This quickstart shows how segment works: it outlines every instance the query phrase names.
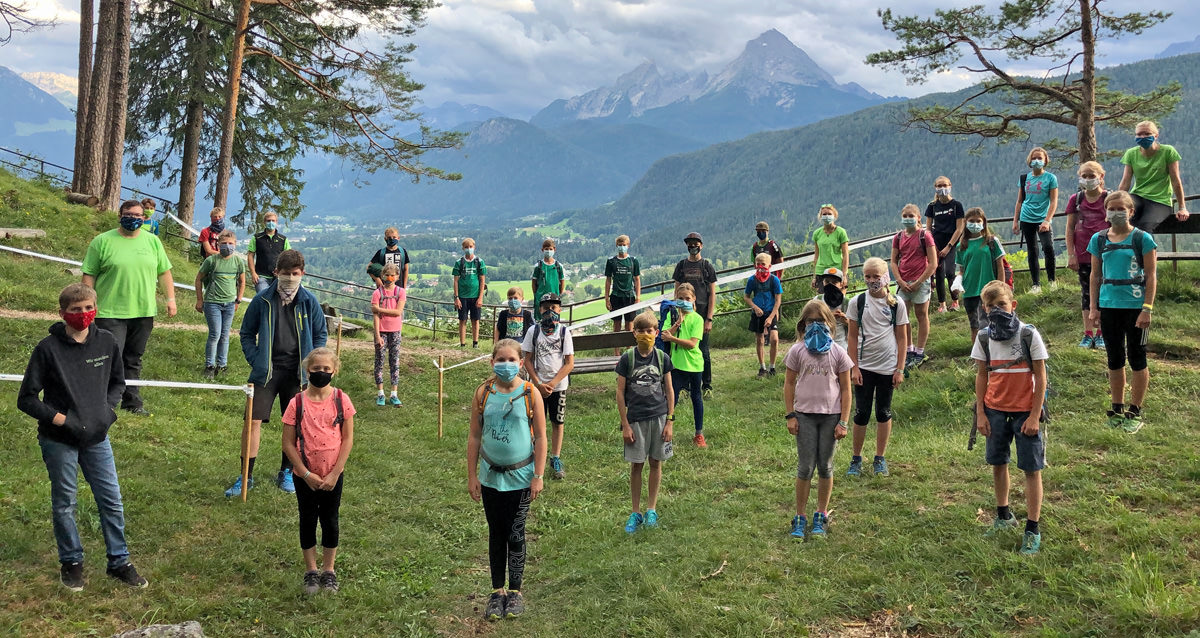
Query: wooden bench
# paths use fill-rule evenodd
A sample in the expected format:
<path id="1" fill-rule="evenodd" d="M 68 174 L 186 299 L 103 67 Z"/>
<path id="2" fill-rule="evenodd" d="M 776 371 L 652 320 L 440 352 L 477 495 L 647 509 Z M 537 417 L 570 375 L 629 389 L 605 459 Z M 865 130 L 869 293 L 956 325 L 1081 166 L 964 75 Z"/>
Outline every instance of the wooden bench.
<path id="1" fill-rule="evenodd" d="M 580 358 L 579 354 L 581 351 L 623 349 L 636 345 L 636 341 L 631 331 L 622 331 L 588 335 L 573 336 L 573 344 L 576 355 L 571 375 L 609 372 L 614 372 L 620 356 L 612 355 Z"/>

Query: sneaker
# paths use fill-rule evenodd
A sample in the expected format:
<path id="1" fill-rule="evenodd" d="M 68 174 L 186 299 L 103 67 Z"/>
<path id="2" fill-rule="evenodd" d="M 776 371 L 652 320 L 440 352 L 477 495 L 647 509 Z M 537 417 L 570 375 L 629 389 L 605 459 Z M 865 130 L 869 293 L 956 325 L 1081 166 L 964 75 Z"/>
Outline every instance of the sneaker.
<path id="1" fill-rule="evenodd" d="M 1038 295 L 1042 293 L 1042 289 L 1040 285 L 1033 285 L 1029 290 L 1030 294 Z"/>
<path id="2" fill-rule="evenodd" d="M 1058 290 L 1059 286 L 1057 280 L 1051 280 L 1048 284 L 1049 289 L 1053 291 Z"/>
<path id="3" fill-rule="evenodd" d="M 624 528 L 626 533 L 631 534 L 637 531 L 638 527 L 642 525 L 644 520 L 642 515 L 636 511 L 630 514 Z"/>
<path id="4" fill-rule="evenodd" d="M 985 537 L 993 537 L 1010 530 L 1015 530 L 1018 525 L 1016 518 L 1010 515 L 1007 519 L 1003 519 L 995 517 L 991 526 L 985 533 Z"/>
<path id="5" fill-rule="evenodd" d="M 320 588 L 331 593 L 336 593 L 339 591 L 340 587 L 335 571 L 325 571 L 320 574 Z"/>
<path id="6" fill-rule="evenodd" d="M 556 480 L 561 480 L 565 478 L 565 472 L 563 468 L 563 463 L 559 457 L 551 457 L 550 462 L 552 472 L 551 477 Z"/>
<path id="7" fill-rule="evenodd" d="M 151 417 L 154 415 L 143 407 L 133 407 L 131 408 L 122 408 L 126 411 L 135 416 L 144 417 Z"/>
<path id="8" fill-rule="evenodd" d="M 292 471 L 289 467 L 279 471 L 276 478 L 276 483 L 280 490 L 286 493 L 295 493 L 294 479 Z"/>
<path id="9" fill-rule="evenodd" d="M 707 448 L 706 439 L 702 433 L 697 433 L 693 438 L 693 442 L 697 447 L 702 448 Z"/>
<path id="10" fill-rule="evenodd" d="M 82 570 L 82 564 L 77 561 L 72 563 L 62 563 L 60 570 L 60 577 L 62 584 L 72 592 L 79 592 L 83 590 L 85 583 Z"/>
<path id="11" fill-rule="evenodd" d="M 918 353 L 914 353 L 913 357 L 914 359 L 913 366 L 914 368 L 920 366 L 927 359 L 927 355 L 922 352 Z"/>
<path id="12" fill-rule="evenodd" d="M 906 354 L 905 364 L 904 365 L 903 370 L 907 376 L 908 371 L 915 365 L 915 361 L 916 353 L 910 349 Z"/>
<path id="13" fill-rule="evenodd" d="M 402 402 L 397 395 L 393 395 L 388 400 L 389 404 L 395 407 L 400 407 L 403 405 Z"/>
<path id="14" fill-rule="evenodd" d="M 1136 414 L 1127 410 L 1124 415 L 1122 427 L 1126 433 L 1133 434 L 1138 432 L 1143 427 L 1143 417 L 1140 413 Z"/>
<path id="15" fill-rule="evenodd" d="M 303 577 L 303 583 L 304 593 L 307 595 L 315 595 L 320 589 L 320 576 L 319 572 L 315 570 L 311 570 L 306 572 Z"/>
<path id="16" fill-rule="evenodd" d="M 204 378 L 208 380 L 214 379 L 216 374 L 216 368 L 213 366 L 206 366 L 205 370 L 203 374 Z"/>
<path id="17" fill-rule="evenodd" d="M 770 377 L 774 377 L 777 375 L 777 371 L 775 367 L 771 367 L 768 372 L 768 376 Z"/>
<path id="18" fill-rule="evenodd" d="M 1085 334 L 1077 346 L 1081 348 L 1090 349 L 1094 347 L 1094 337 L 1089 335 Z"/>
<path id="19" fill-rule="evenodd" d="M 702 399 L 711 399 L 713 396 L 713 390 L 711 386 L 706 387 L 702 388 Z"/>
<path id="20" fill-rule="evenodd" d="M 1040 551 L 1041 533 L 1036 534 L 1029 531 L 1025 531 L 1019 553 L 1023 555 L 1035 555 Z"/>
<path id="21" fill-rule="evenodd" d="M 1102 335 L 1096 335 L 1093 340 L 1092 347 L 1098 349 L 1104 349 L 1106 344 L 1104 339 Z"/>
<path id="22" fill-rule="evenodd" d="M 947 312 L 948 311 L 947 306 L 943 303 L 938 306 L 937 311 L 938 314 L 942 314 Z"/>
<path id="23" fill-rule="evenodd" d="M 503 617 L 505 610 L 506 596 L 498 592 L 493 592 L 489 597 L 484 614 L 485 619 L 492 621 L 498 621 Z"/>
<path id="24" fill-rule="evenodd" d="M 242 480 L 240 475 L 236 480 L 224 493 L 226 498 L 231 498 L 240 495 L 242 488 Z M 254 488 L 254 481 L 253 477 L 249 477 L 247 491 L 248 491 Z"/>
<path id="25" fill-rule="evenodd" d="M 523 595 L 518 591 L 509 591 L 504 602 L 504 612 L 506 617 L 511 619 L 519 616 L 523 614 L 525 610 L 525 605 Z"/>
<path id="26" fill-rule="evenodd" d="M 645 515 L 645 527 L 650 528 L 658 528 L 658 516 L 655 509 L 648 509 Z"/>
<path id="27" fill-rule="evenodd" d="M 1123 414 L 1118 414 L 1110 410 L 1106 411 L 1107 417 L 1107 425 L 1112 428 L 1124 428 L 1125 424 L 1125 418 Z"/>
<path id="28" fill-rule="evenodd" d="M 852 460 L 846 474 L 852 477 L 857 477 L 861 476 L 862 468 L 862 460 Z"/>
<path id="29" fill-rule="evenodd" d="M 790 534 L 792 538 L 804 540 L 805 534 L 806 520 L 804 516 L 796 515 L 792 521 L 792 526 Z"/>
<path id="30" fill-rule="evenodd" d="M 948 310 L 952 312 L 958 311 L 960 310 L 960 306 L 959 301 L 955 300 L 949 308 Z"/>
<path id="31" fill-rule="evenodd" d="M 128 586 L 136 588 L 144 588 L 148 586 L 148 581 L 140 575 L 131 563 L 126 564 L 115 568 L 108 568 L 106 572 L 108 576 L 120 581 Z"/>
<path id="32" fill-rule="evenodd" d="M 227 370 L 227 366 L 221 365 L 223 366 L 218 366 L 216 372 L 217 376 L 223 376 L 226 374 Z"/>
<path id="33" fill-rule="evenodd" d="M 377 394 L 376 406 L 385 406 L 387 401 L 386 400 L 385 395 L 381 394 Z"/>
<path id="34" fill-rule="evenodd" d="M 872 468 L 873 466 L 873 473 L 877 476 L 885 477 L 889 475 L 886 459 L 880 458 L 873 461 Z"/>
<path id="35" fill-rule="evenodd" d="M 757 374 L 757 379 L 761 379 L 765 378 L 768 374 L 768 372 L 766 368 L 760 368 Z"/>
<path id="36" fill-rule="evenodd" d="M 828 519 L 826 515 L 820 512 L 815 512 L 813 516 L 813 523 L 810 534 L 814 539 L 824 539 L 826 536 L 826 526 L 828 523 Z"/>
<path id="37" fill-rule="evenodd" d="M 472 344 L 472 348 L 477 349 L 478 349 L 479 345 L 479 342 L 477 341 L 473 341 Z"/>
<path id="38" fill-rule="evenodd" d="M 461 343 L 461 341 L 458 345 L 459 348 L 465 348 L 465 343 Z"/>

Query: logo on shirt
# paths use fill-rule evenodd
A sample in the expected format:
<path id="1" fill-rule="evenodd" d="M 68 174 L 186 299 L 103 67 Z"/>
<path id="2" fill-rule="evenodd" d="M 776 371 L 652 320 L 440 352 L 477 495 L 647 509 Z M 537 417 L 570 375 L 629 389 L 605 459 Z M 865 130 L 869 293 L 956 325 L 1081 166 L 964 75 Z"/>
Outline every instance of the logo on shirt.
<path id="1" fill-rule="evenodd" d="M 111 357 L 111 355 L 106 354 L 96 357 L 87 359 L 84 361 L 88 364 L 92 364 L 93 368 L 98 368 L 103 366 Z"/>

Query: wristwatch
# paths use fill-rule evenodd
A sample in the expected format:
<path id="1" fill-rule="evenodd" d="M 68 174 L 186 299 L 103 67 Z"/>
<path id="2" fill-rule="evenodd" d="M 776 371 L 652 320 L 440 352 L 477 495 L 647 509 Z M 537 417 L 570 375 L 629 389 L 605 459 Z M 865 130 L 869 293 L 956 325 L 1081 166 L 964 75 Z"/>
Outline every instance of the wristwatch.
<path id="1" fill-rule="evenodd" d="M 665 420 L 668 421 L 672 421 L 672 423 L 675 419 L 674 415 L 672 414 L 670 414 L 666 416 Z"/>
<path id="2" fill-rule="evenodd" d="M 543 479 L 543 475 L 535 474 L 534 474 L 532 478 L 535 479 L 539 479 L 539 480 Z"/>
<path id="3" fill-rule="evenodd" d="M 798 418 L 798 412 L 793 411 L 788 413 L 785 416 L 785 420 L 789 419 Z"/>

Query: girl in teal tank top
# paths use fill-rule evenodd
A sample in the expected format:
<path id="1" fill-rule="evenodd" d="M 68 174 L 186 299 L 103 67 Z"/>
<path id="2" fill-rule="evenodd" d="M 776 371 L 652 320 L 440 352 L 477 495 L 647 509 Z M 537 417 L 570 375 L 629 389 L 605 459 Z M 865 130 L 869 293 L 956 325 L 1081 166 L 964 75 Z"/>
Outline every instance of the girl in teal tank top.
<path id="1" fill-rule="evenodd" d="M 483 613 L 488 620 L 518 616 L 525 611 L 525 603 L 521 591 L 526 554 L 525 525 L 531 501 L 542 491 L 547 448 L 543 399 L 538 390 L 517 376 L 520 369 L 521 353 L 520 344 L 508 338 L 495 343 L 492 357 L 493 375 L 475 391 L 467 449 L 468 492 L 475 501 L 482 501 L 489 530 L 489 560 L 493 591 Z"/>

